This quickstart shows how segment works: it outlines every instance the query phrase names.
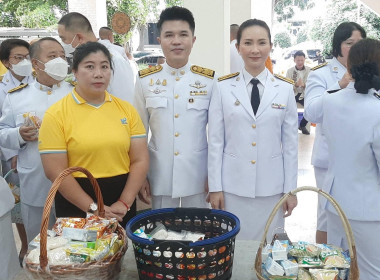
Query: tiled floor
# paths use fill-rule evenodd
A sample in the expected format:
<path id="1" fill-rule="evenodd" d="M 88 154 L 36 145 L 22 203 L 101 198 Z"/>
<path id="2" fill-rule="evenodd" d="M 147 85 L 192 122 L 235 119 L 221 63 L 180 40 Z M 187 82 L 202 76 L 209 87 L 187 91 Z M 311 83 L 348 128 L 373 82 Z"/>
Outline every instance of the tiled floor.
<path id="1" fill-rule="evenodd" d="M 315 238 L 317 201 L 317 194 L 312 192 L 302 192 L 298 194 L 298 205 L 291 216 L 287 218 L 285 228 L 291 240 L 297 241 L 298 240 L 313 241 Z M 299 155 L 298 186 L 315 186 L 315 182 L 313 169 L 310 163 L 313 141 L 314 143 L 315 128 L 311 127 L 311 135 L 304 135 L 299 132 Z M 16 245 L 19 251 L 20 243 L 16 228 L 13 224 L 13 228 L 15 235 Z M 145 204 L 139 202 L 137 208 L 140 210 L 150 207 Z"/>

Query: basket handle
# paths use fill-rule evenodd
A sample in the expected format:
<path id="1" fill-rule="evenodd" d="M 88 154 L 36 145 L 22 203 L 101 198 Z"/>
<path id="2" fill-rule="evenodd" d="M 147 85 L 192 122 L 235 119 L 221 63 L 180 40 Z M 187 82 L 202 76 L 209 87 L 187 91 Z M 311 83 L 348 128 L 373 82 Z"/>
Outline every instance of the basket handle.
<path id="1" fill-rule="evenodd" d="M 277 212 L 290 195 L 294 195 L 299 192 L 306 191 L 313 191 L 325 197 L 333 206 L 339 215 L 343 225 L 347 238 L 350 256 L 351 260 L 350 269 L 350 280 L 359 280 L 359 271 L 357 261 L 356 247 L 352 230 L 348 220 L 345 214 L 335 199 L 329 194 L 325 192 L 318 188 L 314 187 L 305 186 L 303 187 L 299 187 L 288 193 L 283 195 L 283 196 L 275 206 L 270 215 L 266 224 L 263 236 L 261 241 L 256 255 L 255 264 L 255 270 L 257 275 L 260 280 L 266 279 L 261 276 L 261 271 L 262 257 L 261 253 L 263 248 L 266 244 L 266 237 L 270 226 Z"/>
<path id="2" fill-rule="evenodd" d="M 71 167 L 62 171 L 54 181 L 50 189 L 44 206 L 41 225 L 40 236 L 40 267 L 44 270 L 48 264 L 47 253 L 47 233 L 51 208 L 54 201 L 55 196 L 63 180 L 74 172 L 80 172 L 86 175 L 90 181 L 94 189 L 97 200 L 99 212 L 99 216 L 104 218 L 105 215 L 103 198 L 98 183 L 91 173 L 87 169 L 80 167 Z"/>

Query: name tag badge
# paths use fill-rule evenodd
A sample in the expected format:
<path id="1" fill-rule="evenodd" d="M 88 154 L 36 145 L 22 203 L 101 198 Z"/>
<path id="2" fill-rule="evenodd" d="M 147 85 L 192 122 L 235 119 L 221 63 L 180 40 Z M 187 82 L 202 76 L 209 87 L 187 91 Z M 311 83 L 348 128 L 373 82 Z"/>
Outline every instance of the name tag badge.
<path id="1" fill-rule="evenodd" d="M 272 108 L 277 109 L 286 109 L 286 105 L 282 104 L 274 103 L 272 103 Z"/>

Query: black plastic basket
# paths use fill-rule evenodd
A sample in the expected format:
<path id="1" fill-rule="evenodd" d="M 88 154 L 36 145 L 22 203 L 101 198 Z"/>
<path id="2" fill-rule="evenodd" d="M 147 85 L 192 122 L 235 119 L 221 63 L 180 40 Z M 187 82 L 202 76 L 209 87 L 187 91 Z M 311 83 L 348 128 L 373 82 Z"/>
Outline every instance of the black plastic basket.
<path id="1" fill-rule="evenodd" d="M 235 238 L 240 229 L 240 221 L 236 216 L 228 212 L 220 210 L 197 208 L 165 208 L 145 212 L 138 215 L 129 221 L 126 227 L 127 236 L 132 240 L 140 280 L 149 279 L 202 280 L 211 279 L 215 279 L 222 280 L 231 278 L 234 253 Z M 141 228 L 148 234 L 155 228 L 157 222 L 164 224 L 168 230 L 178 231 L 185 230 L 195 232 L 200 232 L 205 234 L 205 240 L 195 242 L 179 240 L 150 240 L 138 237 L 132 233 Z"/>

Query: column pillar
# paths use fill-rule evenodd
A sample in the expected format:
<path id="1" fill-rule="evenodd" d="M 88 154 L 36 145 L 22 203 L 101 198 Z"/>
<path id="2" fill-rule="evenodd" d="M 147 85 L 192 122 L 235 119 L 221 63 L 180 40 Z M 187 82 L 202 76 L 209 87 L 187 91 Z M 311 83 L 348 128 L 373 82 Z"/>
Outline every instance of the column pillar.
<path id="1" fill-rule="evenodd" d="M 231 24 L 237 24 L 239 25 L 245 21 L 249 19 L 257 18 L 266 22 L 271 29 L 272 24 L 273 14 L 273 1 L 269 0 L 264 1 L 260 0 L 232 0 L 231 3 L 231 10 L 230 8 L 231 14 L 230 16 L 231 20 Z"/>
<path id="2" fill-rule="evenodd" d="M 229 74 L 229 36 L 230 14 L 230 3 L 237 0 L 184 0 L 184 6 L 192 12 L 195 20 L 195 35 L 197 38 L 190 57 L 190 61 L 194 64 L 213 69 L 220 75 Z"/>
<path id="3" fill-rule="evenodd" d="M 103 26 L 107 26 L 107 13 L 106 0 L 68 0 L 68 6 L 69 12 L 77 12 L 82 14 L 87 17 L 90 22 L 95 35 L 98 37 L 99 35 L 99 28 Z"/>

